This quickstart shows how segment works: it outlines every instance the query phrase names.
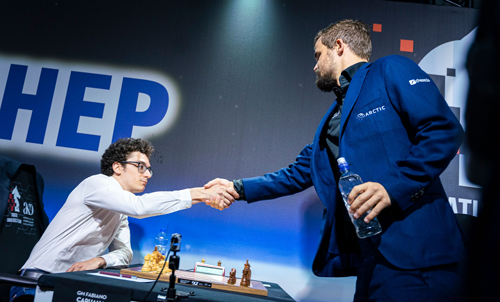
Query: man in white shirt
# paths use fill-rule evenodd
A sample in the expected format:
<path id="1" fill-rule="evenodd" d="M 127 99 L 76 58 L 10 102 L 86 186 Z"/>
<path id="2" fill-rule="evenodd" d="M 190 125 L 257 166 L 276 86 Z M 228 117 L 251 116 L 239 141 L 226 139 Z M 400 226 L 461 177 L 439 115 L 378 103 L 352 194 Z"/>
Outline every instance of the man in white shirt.
<path id="1" fill-rule="evenodd" d="M 207 202 L 211 199 L 234 201 L 233 196 L 220 186 L 212 189 L 196 188 L 174 191 L 163 191 L 137 196 L 133 193 L 142 193 L 153 173 L 150 164 L 149 158 L 154 149 L 150 142 L 141 139 L 123 138 L 112 144 L 104 153 L 101 160 L 101 174 L 92 176 L 84 180 L 73 190 L 32 251 L 29 258 L 21 270 L 24 276 L 38 277 L 44 273 L 69 272 L 119 266 L 128 266 L 132 258 L 132 251 L 130 243 L 130 232 L 127 217 L 142 218 L 166 214 L 189 208 L 194 204 L 201 202 Z M 109 247 L 109 253 L 103 254 Z M 13 287 L 11 296 L 15 295 Z"/>

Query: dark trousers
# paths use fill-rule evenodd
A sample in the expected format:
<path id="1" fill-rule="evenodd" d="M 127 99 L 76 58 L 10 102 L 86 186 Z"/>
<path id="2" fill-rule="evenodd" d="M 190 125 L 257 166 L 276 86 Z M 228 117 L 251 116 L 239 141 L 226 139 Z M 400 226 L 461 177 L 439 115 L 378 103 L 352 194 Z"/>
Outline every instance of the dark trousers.
<path id="1" fill-rule="evenodd" d="M 356 289 L 354 301 L 394 301 L 417 302 L 427 301 L 446 302 L 458 301 L 460 296 L 459 292 L 460 276 L 458 263 L 444 265 L 414 270 L 407 270 L 398 268 L 389 263 L 378 251 L 373 244 L 371 240 L 361 240 L 361 256 L 356 285 Z"/>

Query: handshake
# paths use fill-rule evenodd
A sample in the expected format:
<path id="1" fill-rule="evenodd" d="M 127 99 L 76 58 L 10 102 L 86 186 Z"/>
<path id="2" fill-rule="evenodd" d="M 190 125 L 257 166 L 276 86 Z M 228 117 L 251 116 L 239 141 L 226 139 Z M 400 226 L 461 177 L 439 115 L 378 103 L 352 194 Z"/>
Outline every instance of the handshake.
<path id="1" fill-rule="evenodd" d="M 236 199 L 240 197 L 234 188 L 233 182 L 225 179 L 221 179 L 217 178 L 205 184 L 203 188 L 199 188 L 191 189 L 191 193 L 193 201 L 193 204 L 203 202 L 207 205 L 220 210 L 223 210 L 229 207 Z"/>

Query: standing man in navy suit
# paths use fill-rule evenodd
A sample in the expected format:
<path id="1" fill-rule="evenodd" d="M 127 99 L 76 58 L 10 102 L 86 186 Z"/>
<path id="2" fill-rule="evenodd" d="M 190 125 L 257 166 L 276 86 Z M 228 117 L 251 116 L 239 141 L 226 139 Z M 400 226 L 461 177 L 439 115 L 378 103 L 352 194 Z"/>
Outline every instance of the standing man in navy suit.
<path id="1" fill-rule="evenodd" d="M 454 301 L 458 299 L 459 265 L 464 249 L 461 233 L 439 177 L 456 154 L 463 137 L 463 129 L 433 82 L 412 60 L 398 56 L 387 56 L 370 64 L 371 46 L 369 28 L 364 22 L 344 20 L 328 26 L 315 36 L 315 49 L 317 85 L 320 90 L 335 93 L 337 98 L 321 121 L 312 143 L 304 148 L 294 163 L 278 171 L 259 177 L 232 180 L 215 179 L 205 186 L 221 184 L 236 192 L 235 197 L 251 202 L 293 194 L 313 186 L 325 207 L 322 236 L 312 269 L 317 276 L 339 276 L 358 275 L 354 301 Z M 338 189 L 339 171 L 336 160 L 344 156 L 355 172 L 366 182 L 354 188 L 349 196 L 350 210 L 356 218 L 371 209 L 366 221 L 378 217 L 383 229 L 382 234 L 361 240 L 357 238 Z M 230 205 L 214 198 L 212 206 L 221 209 Z"/>

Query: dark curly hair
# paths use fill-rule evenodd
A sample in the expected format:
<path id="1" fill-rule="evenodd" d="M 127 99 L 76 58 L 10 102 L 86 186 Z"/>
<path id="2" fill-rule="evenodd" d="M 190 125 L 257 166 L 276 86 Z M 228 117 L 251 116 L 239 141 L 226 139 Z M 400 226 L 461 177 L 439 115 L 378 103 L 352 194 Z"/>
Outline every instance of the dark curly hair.
<path id="1" fill-rule="evenodd" d="M 114 162 L 119 162 L 126 161 L 129 155 L 133 152 L 138 151 L 144 154 L 149 158 L 154 151 L 154 147 L 150 142 L 143 139 L 125 138 L 121 138 L 109 146 L 102 156 L 101 161 L 101 173 L 108 176 L 112 176 L 114 172 L 112 166 Z"/>

